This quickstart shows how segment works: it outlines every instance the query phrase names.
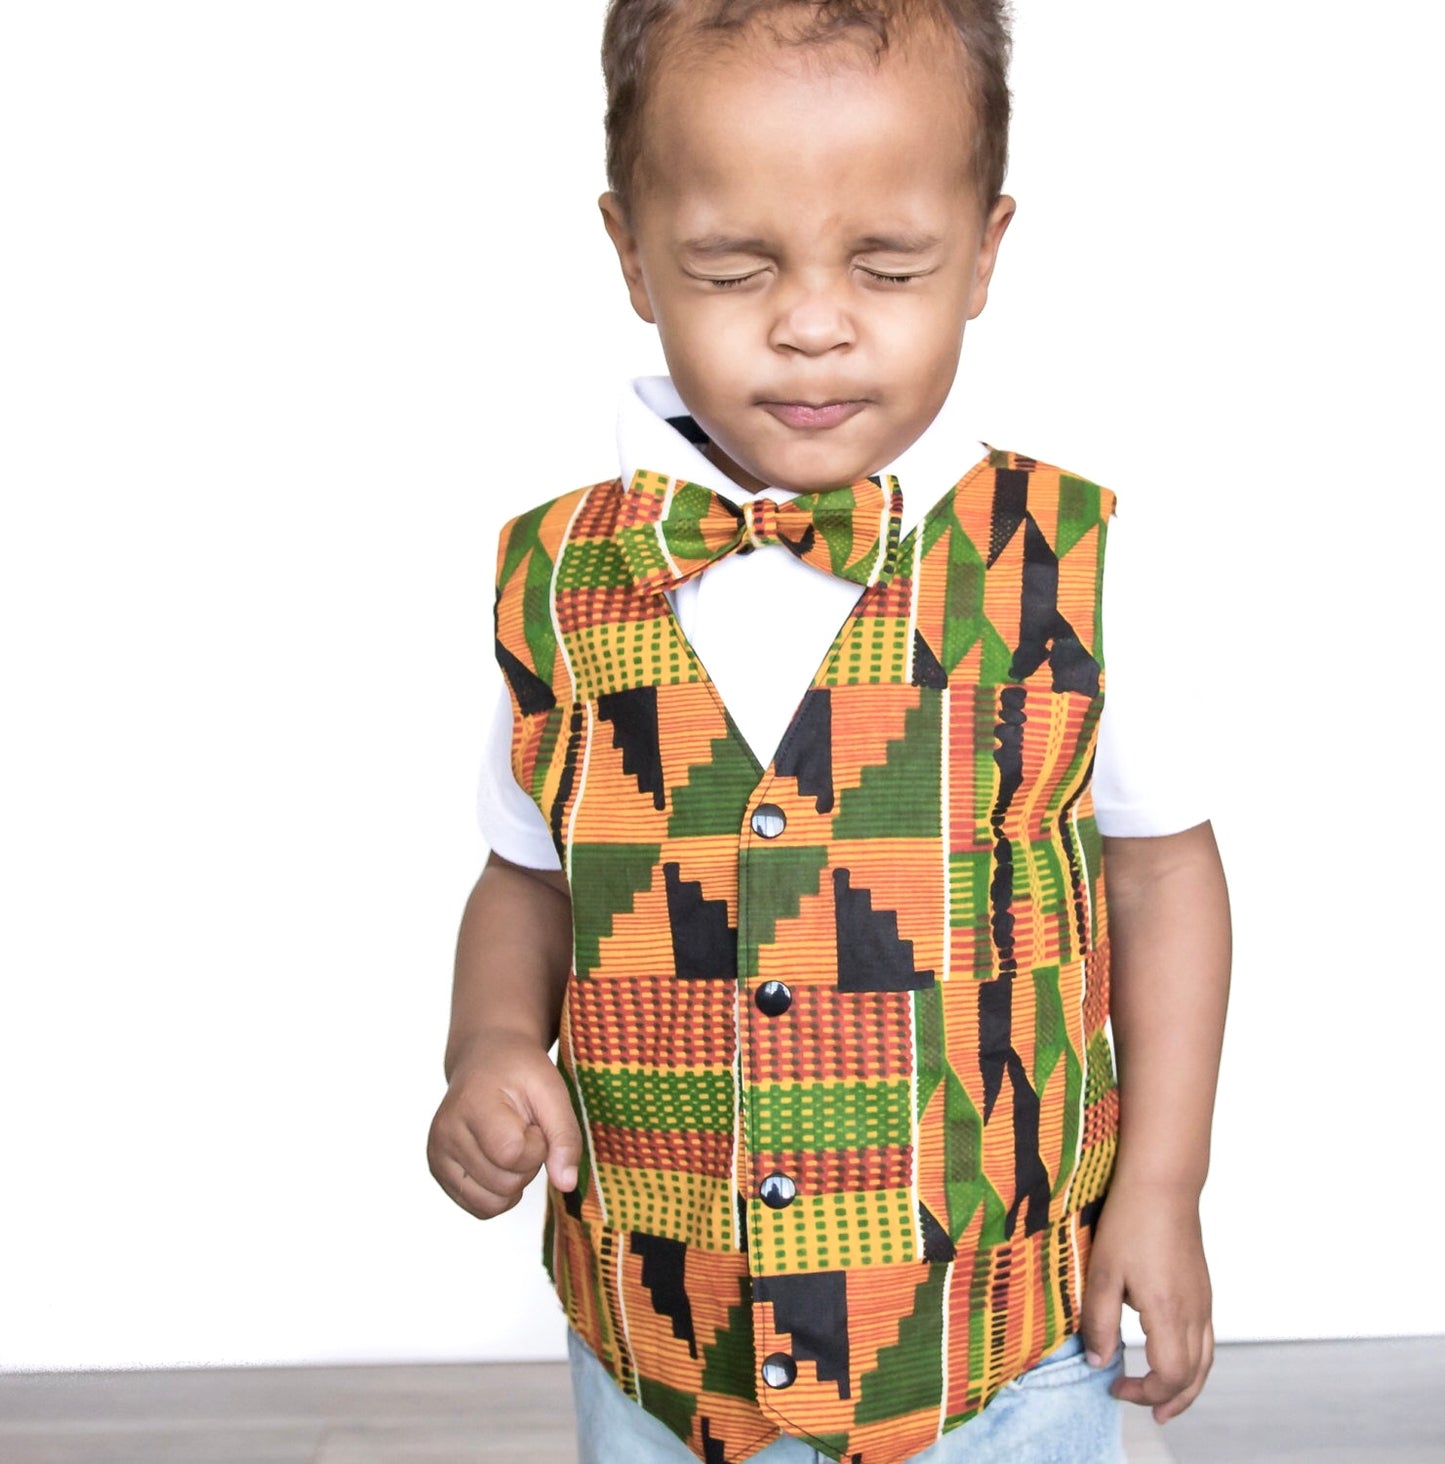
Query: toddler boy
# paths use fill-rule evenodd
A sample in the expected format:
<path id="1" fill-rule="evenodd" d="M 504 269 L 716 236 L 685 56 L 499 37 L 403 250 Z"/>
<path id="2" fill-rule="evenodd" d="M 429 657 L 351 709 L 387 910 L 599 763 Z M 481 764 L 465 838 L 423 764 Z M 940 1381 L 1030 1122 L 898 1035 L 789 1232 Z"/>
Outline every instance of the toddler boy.
<path id="1" fill-rule="evenodd" d="M 443 1101 L 428 1140 L 432 1173 L 459 1205 L 484 1218 L 508 1209 L 544 1162 L 550 1179 L 544 1255 L 568 1316 L 583 1460 L 746 1460 L 1118 1460 L 1118 1398 L 1150 1405 L 1161 1422 L 1190 1405 L 1211 1366 L 1210 1293 L 1198 1222 L 1228 978 L 1228 904 L 1210 825 L 1140 786 L 1103 711 L 1101 587 L 1112 494 L 1084 478 L 962 435 L 954 383 L 966 322 L 980 313 L 1014 201 L 1002 193 L 1008 114 L 1003 6 L 983 0 L 612 0 L 606 28 L 610 189 L 600 204 L 635 310 L 658 328 L 671 379 L 636 382 L 623 399 L 619 477 L 543 503 L 504 528 L 497 567 L 497 652 L 508 686 L 501 764 L 483 811 L 492 854 L 462 918 Z M 1124 1379 L 1118 1327 L 1125 1299 L 1141 1313 L 1149 1371 Z"/>

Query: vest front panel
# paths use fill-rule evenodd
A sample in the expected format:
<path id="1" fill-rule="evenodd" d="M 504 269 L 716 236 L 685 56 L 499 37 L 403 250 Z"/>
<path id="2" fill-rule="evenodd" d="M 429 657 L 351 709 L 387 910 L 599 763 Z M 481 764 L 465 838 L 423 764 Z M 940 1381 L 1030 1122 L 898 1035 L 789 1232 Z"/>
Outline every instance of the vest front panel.
<path id="1" fill-rule="evenodd" d="M 557 499 L 507 526 L 498 563 L 498 650 L 514 699 L 513 769 L 548 821 L 573 890 L 574 966 L 564 1005 L 558 1058 L 587 1141 L 577 1190 L 550 1194 L 545 1257 L 571 1321 L 625 1388 L 707 1460 L 740 1461 L 785 1430 L 835 1458 L 896 1464 L 975 1415 L 1002 1386 L 1075 1331 L 1093 1223 L 1112 1168 L 1118 1105 L 1107 1037 L 1107 926 L 1100 846 L 1088 786 L 1103 689 L 1098 597 L 1110 493 L 1045 465 L 997 451 L 971 471 L 903 543 L 898 574 L 861 594 L 765 770 L 743 742 L 662 596 L 636 591 L 613 541 L 624 489 L 615 481 Z"/>

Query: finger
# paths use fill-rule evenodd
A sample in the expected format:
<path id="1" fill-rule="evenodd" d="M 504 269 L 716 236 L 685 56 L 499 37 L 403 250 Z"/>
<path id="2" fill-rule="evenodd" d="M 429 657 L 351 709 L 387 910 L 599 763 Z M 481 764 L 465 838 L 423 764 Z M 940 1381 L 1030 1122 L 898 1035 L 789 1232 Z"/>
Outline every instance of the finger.
<path id="1" fill-rule="evenodd" d="M 519 1197 L 533 1176 L 504 1169 L 494 1165 L 483 1155 L 477 1153 L 461 1157 L 449 1170 L 450 1176 L 463 1176 L 484 1189 L 498 1195 L 514 1198 Z"/>
<path id="2" fill-rule="evenodd" d="M 1201 1343 L 1201 1332 L 1187 1325 L 1179 1313 L 1164 1316 L 1140 1314 L 1146 1336 L 1145 1352 L 1148 1370 L 1142 1377 L 1118 1379 L 1110 1390 L 1120 1399 L 1150 1407 L 1156 1410 L 1180 1396 L 1196 1379 Z"/>
<path id="3" fill-rule="evenodd" d="M 452 1169 L 453 1178 L 448 1192 L 461 1207 L 480 1219 L 491 1219 L 513 1208 L 519 1201 L 526 1186 L 517 1175 L 507 1175 L 505 1171 L 497 1171 L 503 1177 L 497 1180 L 485 1182 L 463 1170 L 458 1164 Z"/>
<path id="4" fill-rule="evenodd" d="M 1206 1322 L 1201 1336 L 1200 1353 L 1194 1376 L 1186 1388 L 1173 1398 L 1153 1410 L 1153 1417 L 1157 1423 L 1163 1423 L 1185 1411 L 1197 1398 L 1203 1389 L 1213 1361 L 1214 1347 L 1212 1323 Z"/>
<path id="5" fill-rule="evenodd" d="M 1122 1401 L 1149 1407 L 1155 1411 L 1156 1420 L 1161 1421 L 1159 1411 L 1183 1394 L 1195 1380 L 1192 1372 L 1181 1376 L 1175 1373 L 1151 1369 L 1142 1376 L 1118 1378 L 1110 1389 L 1111 1393 Z"/>
<path id="6" fill-rule="evenodd" d="M 497 1168 L 530 1180 L 541 1166 L 547 1150 L 547 1143 L 541 1128 L 508 1104 L 496 1104 L 469 1118 L 465 1126 L 476 1145 L 476 1153 Z M 465 1163 L 468 1158 L 465 1148 L 460 1148 L 459 1155 Z M 473 1167 L 467 1162 L 469 1172 Z"/>
<path id="7" fill-rule="evenodd" d="M 1116 1354 L 1121 1338 L 1120 1328 L 1123 1302 L 1123 1286 L 1122 1279 L 1091 1268 L 1087 1277 L 1081 1313 L 1081 1325 L 1087 1362 L 1091 1367 L 1098 1368 L 1108 1365 Z"/>
<path id="8" fill-rule="evenodd" d="M 1195 1321 L 1178 1305 L 1141 1312 L 1140 1320 L 1146 1334 L 1145 1352 L 1150 1372 L 1156 1379 L 1155 1387 L 1164 1389 L 1165 1398 L 1153 1401 L 1165 1401 L 1176 1396 L 1189 1386 L 1197 1372 L 1202 1343 L 1202 1321 Z"/>
<path id="9" fill-rule="evenodd" d="M 494 1166 L 478 1149 L 474 1137 L 464 1128 L 456 1130 L 434 1132 L 427 1151 L 429 1168 L 439 1184 L 454 1202 L 478 1218 L 491 1218 L 512 1207 L 519 1200 L 529 1178 Z"/>
<path id="10" fill-rule="evenodd" d="M 549 1077 L 533 1085 L 529 1092 L 534 1121 L 545 1137 L 546 1147 L 546 1163 L 550 1180 L 556 1188 L 565 1192 L 575 1190 L 582 1151 L 582 1137 L 565 1083 L 555 1068 L 551 1068 Z"/>

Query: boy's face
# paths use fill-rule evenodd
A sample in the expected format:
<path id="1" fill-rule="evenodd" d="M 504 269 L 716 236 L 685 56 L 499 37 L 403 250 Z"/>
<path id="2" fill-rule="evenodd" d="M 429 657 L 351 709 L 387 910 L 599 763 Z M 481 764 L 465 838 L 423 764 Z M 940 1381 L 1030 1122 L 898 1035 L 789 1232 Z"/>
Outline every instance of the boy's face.
<path id="1" fill-rule="evenodd" d="M 708 454 L 741 485 L 807 491 L 850 483 L 881 469 L 917 438 L 936 414 L 954 380 L 966 322 L 983 310 L 998 245 L 1015 207 L 1006 196 L 984 218 L 970 174 L 973 137 L 955 43 L 893 45 L 878 66 L 846 40 L 823 48 L 787 49 L 758 36 L 715 45 L 661 66 L 648 100 L 630 224 L 610 192 L 600 201 L 636 311 L 657 326 L 675 388 L 713 442 Z"/>

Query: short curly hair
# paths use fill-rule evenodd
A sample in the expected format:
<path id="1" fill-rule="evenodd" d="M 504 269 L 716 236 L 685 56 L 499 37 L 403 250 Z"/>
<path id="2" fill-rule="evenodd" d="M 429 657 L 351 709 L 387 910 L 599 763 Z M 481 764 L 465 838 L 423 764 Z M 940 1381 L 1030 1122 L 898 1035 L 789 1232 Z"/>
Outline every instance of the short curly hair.
<path id="1" fill-rule="evenodd" d="M 849 35 L 871 43 L 878 57 L 886 51 L 893 36 L 914 23 L 931 23 L 955 31 L 963 48 L 965 85 L 977 138 L 972 177 L 985 212 L 991 210 L 1001 193 L 1006 171 L 1011 100 L 1007 79 L 1012 44 L 1009 0 L 610 0 L 604 27 L 602 57 L 607 96 L 605 124 L 608 183 L 628 214 L 637 162 L 641 151 L 644 106 L 651 77 L 667 44 L 685 35 L 697 40 L 739 32 L 756 21 L 771 22 L 778 38 L 790 44 L 819 44 Z"/>

